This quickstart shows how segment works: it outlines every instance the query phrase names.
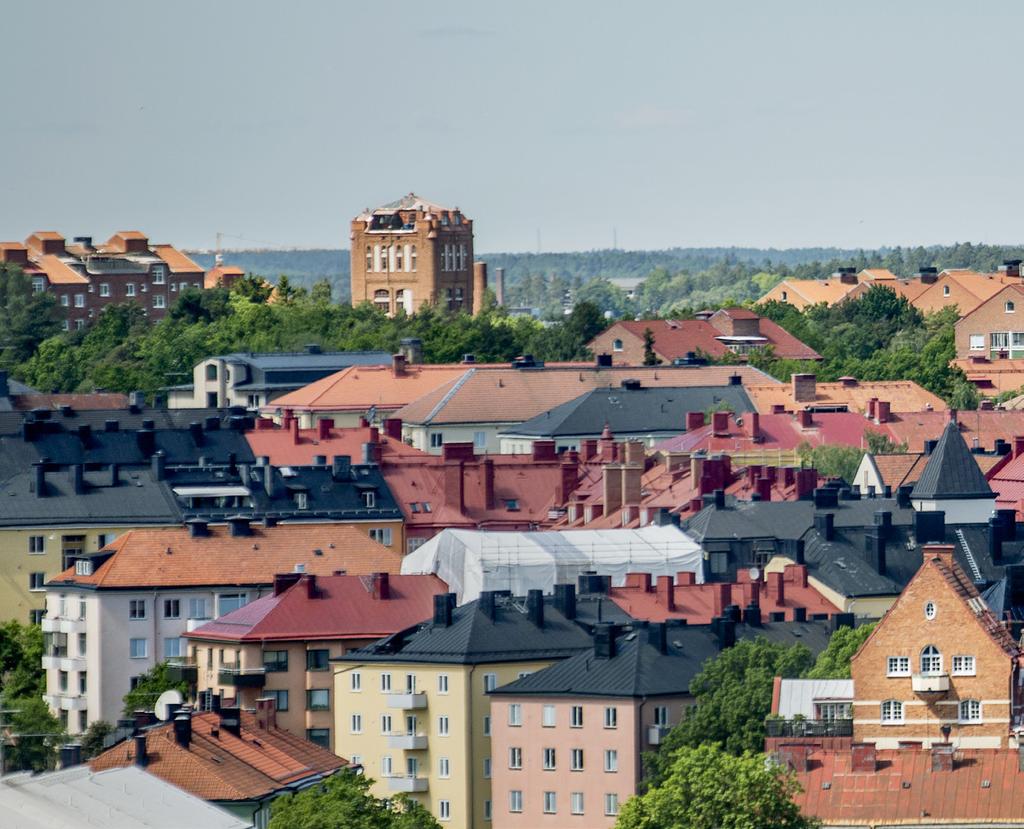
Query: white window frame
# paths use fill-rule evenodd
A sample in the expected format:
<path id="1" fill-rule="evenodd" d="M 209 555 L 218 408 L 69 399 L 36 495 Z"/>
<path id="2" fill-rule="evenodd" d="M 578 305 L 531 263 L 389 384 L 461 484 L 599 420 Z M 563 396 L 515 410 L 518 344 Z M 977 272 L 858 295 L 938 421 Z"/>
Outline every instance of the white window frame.
<path id="1" fill-rule="evenodd" d="M 552 704 L 544 704 L 542 707 L 542 727 L 551 728 L 556 726 L 556 706 Z"/>
<path id="2" fill-rule="evenodd" d="M 584 710 L 582 705 L 573 705 L 571 708 L 570 728 L 582 728 L 584 721 Z"/>
<path id="3" fill-rule="evenodd" d="M 523 810 L 523 794 L 521 790 L 509 790 L 509 813 L 521 813 Z"/>
<path id="4" fill-rule="evenodd" d="M 353 713 L 350 717 L 350 733 L 355 734 L 362 734 L 362 718 L 361 713 Z"/>
<path id="5" fill-rule="evenodd" d="M 508 725 L 511 727 L 522 727 L 522 708 L 520 703 L 510 703 L 508 709 Z"/>
<path id="6" fill-rule="evenodd" d="M 614 706 L 607 706 L 604 710 L 604 729 L 617 729 L 617 708 Z"/>
<path id="7" fill-rule="evenodd" d="M 943 674 L 943 656 L 936 646 L 930 644 L 921 650 L 919 660 L 920 674 L 931 676 Z"/>
<path id="8" fill-rule="evenodd" d="M 605 816 L 617 816 L 619 813 L 619 801 L 617 793 L 606 793 L 604 796 Z"/>
<path id="9" fill-rule="evenodd" d="M 985 351 L 985 336 L 982 334 L 971 334 L 969 337 L 969 349 L 972 351 Z"/>
<path id="10" fill-rule="evenodd" d="M 450 778 L 451 774 L 451 768 L 450 759 L 447 757 L 441 756 L 438 761 L 438 774 L 439 778 L 446 779 Z"/>
<path id="11" fill-rule="evenodd" d="M 148 639 L 144 637 L 132 637 L 129 641 L 129 648 L 130 658 L 135 659 L 148 659 Z M 141 648 L 139 645 L 141 642 Z"/>
<path id="12" fill-rule="evenodd" d="M 451 817 L 450 800 L 439 800 L 439 811 L 438 818 L 442 821 L 448 821 Z"/>
<path id="13" fill-rule="evenodd" d="M 166 303 L 165 298 L 162 294 L 155 294 L 153 298 L 153 307 L 157 309 L 162 309 L 166 307 Z"/>
<path id="14" fill-rule="evenodd" d="M 361 693 L 361 673 L 358 671 L 352 671 L 350 674 L 350 692 Z"/>
<path id="15" fill-rule="evenodd" d="M 617 773 L 618 769 L 618 752 L 614 749 L 604 749 L 604 772 L 609 773 Z"/>
<path id="16" fill-rule="evenodd" d="M 381 693 L 391 693 L 391 672 L 382 672 L 380 676 L 380 687 Z"/>
<path id="17" fill-rule="evenodd" d="M 136 297 L 136 285 L 133 283 L 126 283 L 126 297 Z"/>
<path id="18" fill-rule="evenodd" d="M 585 767 L 585 756 L 583 748 L 572 748 L 570 754 L 570 771 L 577 772 L 583 771 Z"/>
<path id="19" fill-rule="evenodd" d="M 584 815 L 584 792 L 571 792 L 570 797 L 570 813 L 573 815 Z"/>
<path id="20" fill-rule="evenodd" d="M 958 705 L 958 722 L 964 724 L 978 724 L 983 722 L 982 704 L 980 700 L 968 698 L 960 701 Z"/>
<path id="21" fill-rule="evenodd" d="M 547 747 L 543 749 L 542 758 L 542 766 L 543 770 L 557 770 L 557 750 L 553 747 Z"/>
<path id="22" fill-rule="evenodd" d="M 557 795 L 555 791 L 544 791 L 543 796 L 543 814 L 557 814 Z"/>
<path id="23" fill-rule="evenodd" d="M 887 670 L 886 675 L 889 677 L 905 677 L 911 675 L 910 656 L 887 656 Z"/>
<path id="24" fill-rule="evenodd" d="M 438 717 L 437 724 L 437 728 L 438 736 L 445 737 L 449 736 L 450 732 L 450 723 L 448 715 L 442 715 Z"/>
<path id="25" fill-rule="evenodd" d="M 443 695 L 449 693 L 449 674 L 438 674 L 437 679 L 437 693 Z"/>
<path id="26" fill-rule="evenodd" d="M 100 297 L 111 297 L 111 291 L 109 283 L 101 283 L 99 287 L 100 288 L 99 293 Z"/>
<path id="27" fill-rule="evenodd" d="M 955 676 L 976 676 L 976 658 L 972 655 L 954 655 L 952 658 L 952 674 Z"/>
<path id="28" fill-rule="evenodd" d="M 29 545 L 28 553 L 31 555 L 41 555 L 46 553 L 45 545 L 46 539 L 44 535 L 33 535 L 29 537 Z"/>
<path id="29" fill-rule="evenodd" d="M 882 701 L 880 705 L 880 721 L 882 725 L 903 724 L 904 720 L 904 706 L 902 700 L 891 699 Z"/>
<path id="30" fill-rule="evenodd" d="M 508 750 L 508 768 L 511 770 L 520 770 L 523 768 L 522 763 L 522 747 L 510 746 Z"/>

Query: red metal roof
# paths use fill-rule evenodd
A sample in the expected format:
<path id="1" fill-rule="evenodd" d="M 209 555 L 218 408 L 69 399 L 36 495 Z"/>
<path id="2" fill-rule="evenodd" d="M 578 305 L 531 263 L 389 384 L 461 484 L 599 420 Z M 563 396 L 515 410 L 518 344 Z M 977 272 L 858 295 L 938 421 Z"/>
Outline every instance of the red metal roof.
<path id="1" fill-rule="evenodd" d="M 269 456 L 273 465 L 312 465 L 316 456 L 326 456 L 329 462 L 333 455 L 349 455 L 355 462 L 361 458 L 364 445 L 370 442 L 381 457 L 403 456 L 422 457 L 426 454 L 401 441 L 382 435 L 376 427 L 327 428 L 304 429 L 279 427 L 274 425 L 268 419 L 257 423 L 258 429 L 246 432 L 246 438 L 255 456 Z"/>

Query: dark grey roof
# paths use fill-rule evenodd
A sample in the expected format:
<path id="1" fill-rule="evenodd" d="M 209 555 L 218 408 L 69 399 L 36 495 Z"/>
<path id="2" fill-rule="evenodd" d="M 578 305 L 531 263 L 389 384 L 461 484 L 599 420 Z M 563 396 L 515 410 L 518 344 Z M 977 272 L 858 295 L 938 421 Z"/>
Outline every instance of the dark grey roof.
<path id="1" fill-rule="evenodd" d="M 341 352 L 324 352 L 314 353 L 304 352 L 257 353 L 233 353 L 217 358 L 233 364 L 231 381 L 234 388 L 246 390 L 283 390 L 302 386 L 354 365 L 381 365 L 391 363 L 391 353 L 380 351 Z"/>
<path id="2" fill-rule="evenodd" d="M 664 654 L 650 642 L 650 635 L 656 626 L 638 622 L 616 639 L 616 654 L 610 658 L 598 658 L 592 649 L 500 687 L 491 693 L 515 695 L 629 697 L 689 694 L 690 681 L 702 670 L 707 660 L 715 658 L 721 651 L 718 637 L 709 625 L 691 626 L 670 623 L 666 629 L 667 648 Z M 762 638 L 784 645 L 803 643 L 816 655 L 827 646 L 832 631 L 828 622 L 775 622 L 757 626 L 736 624 L 736 640 Z"/>
<path id="3" fill-rule="evenodd" d="M 995 498 L 994 493 L 960 433 L 957 423 L 949 421 L 912 491 L 912 497 L 916 499 L 968 499 Z"/>
<path id="4" fill-rule="evenodd" d="M 706 411 L 725 403 L 736 413 L 753 411 L 754 407 L 742 385 L 709 387 L 605 388 L 595 389 L 539 415 L 518 426 L 505 430 L 506 434 L 556 438 L 560 436 L 599 436 L 607 423 L 614 434 L 629 434 L 653 432 L 679 433 L 685 430 L 686 413 L 692 411 Z"/>
<path id="5" fill-rule="evenodd" d="M 94 431 L 103 430 L 107 421 L 117 421 L 119 430 L 141 429 L 143 421 L 152 420 L 156 429 L 173 428 L 184 428 L 193 422 L 204 422 L 206 418 L 215 416 L 221 420 L 222 428 L 227 426 L 231 416 L 243 416 L 247 413 L 243 407 L 221 408 L 168 409 L 163 408 L 138 407 L 121 409 L 95 410 L 70 410 L 65 413 L 59 410 L 43 410 L 39 412 L 9 411 L 0 411 L 0 435 L 19 435 L 26 420 L 41 420 L 48 425 L 43 431 L 58 430 L 76 431 L 80 425 L 89 425 Z"/>
<path id="6" fill-rule="evenodd" d="M 452 625 L 445 627 L 428 622 L 386 638 L 369 646 L 348 652 L 336 661 L 351 662 L 405 662 L 473 664 L 536 659 L 562 659 L 590 649 L 592 645 L 591 637 L 576 623 L 567 619 L 549 602 L 545 602 L 543 627 L 539 627 L 527 618 L 523 601 L 502 596 L 497 599 L 495 618 L 491 618 L 481 609 L 479 600 L 454 608 Z"/>

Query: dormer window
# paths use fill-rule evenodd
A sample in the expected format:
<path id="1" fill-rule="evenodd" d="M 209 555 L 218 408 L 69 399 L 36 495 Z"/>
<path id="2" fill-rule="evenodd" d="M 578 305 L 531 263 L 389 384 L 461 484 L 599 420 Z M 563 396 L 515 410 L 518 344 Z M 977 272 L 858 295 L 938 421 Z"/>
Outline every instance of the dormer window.
<path id="1" fill-rule="evenodd" d="M 294 494 L 294 500 L 296 508 L 300 510 L 304 510 L 308 509 L 308 493 L 303 491 L 296 491 Z"/>
<path id="2" fill-rule="evenodd" d="M 1004 307 L 1005 313 L 1015 313 L 1015 303 L 1012 301 L 1006 301 Z"/>
<path id="3" fill-rule="evenodd" d="M 376 501 L 376 493 L 370 490 L 362 492 L 363 507 L 370 508 L 375 507 Z"/>
<path id="4" fill-rule="evenodd" d="M 75 569 L 76 575 L 83 576 L 91 576 L 93 571 L 92 561 L 87 559 L 78 559 L 75 563 Z"/>

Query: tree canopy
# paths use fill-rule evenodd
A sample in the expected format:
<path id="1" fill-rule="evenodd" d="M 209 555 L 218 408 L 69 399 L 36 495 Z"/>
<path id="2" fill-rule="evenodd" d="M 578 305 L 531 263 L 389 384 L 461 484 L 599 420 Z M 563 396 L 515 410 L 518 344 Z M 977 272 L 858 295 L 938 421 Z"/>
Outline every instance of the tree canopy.
<path id="1" fill-rule="evenodd" d="M 804 675 L 808 678 L 820 679 L 841 678 L 851 678 L 850 662 L 853 656 L 874 629 L 875 622 L 855 628 L 845 627 L 838 628 L 832 635 L 828 645 L 818 656 L 814 664 Z"/>
<path id="2" fill-rule="evenodd" d="M 187 683 L 181 682 L 174 682 L 170 679 L 167 662 L 161 662 L 148 671 L 139 676 L 136 686 L 123 696 L 123 713 L 125 717 L 131 717 L 137 710 L 153 711 L 157 700 L 162 693 L 168 690 L 174 689 L 180 691 L 184 696 L 188 691 Z"/>

